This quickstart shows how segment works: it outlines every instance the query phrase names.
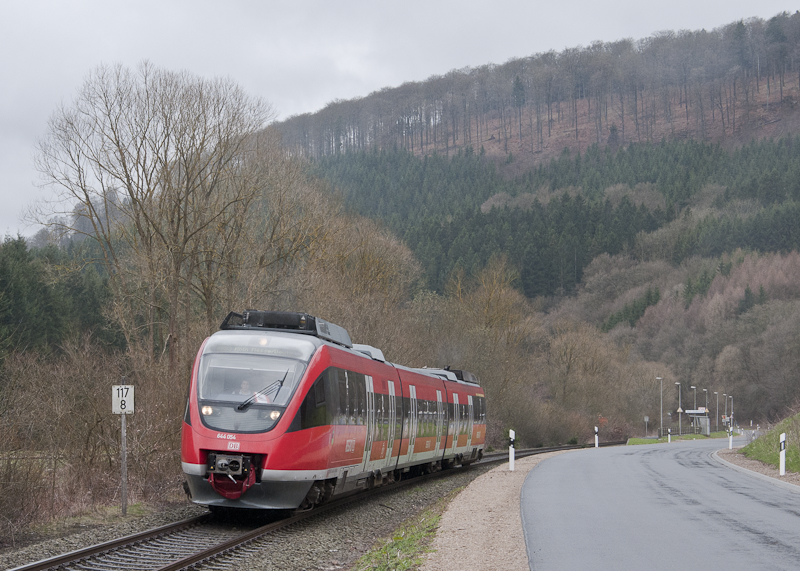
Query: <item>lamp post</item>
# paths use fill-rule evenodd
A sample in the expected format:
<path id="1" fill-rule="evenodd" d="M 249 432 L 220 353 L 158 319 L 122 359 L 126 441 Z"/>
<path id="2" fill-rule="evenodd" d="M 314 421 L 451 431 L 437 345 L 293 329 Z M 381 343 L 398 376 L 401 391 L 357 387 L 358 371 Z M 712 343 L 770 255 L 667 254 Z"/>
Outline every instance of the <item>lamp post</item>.
<path id="1" fill-rule="evenodd" d="M 690 388 L 694 390 L 694 405 L 693 410 L 697 410 L 696 399 L 696 386 L 690 386 Z"/>
<path id="2" fill-rule="evenodd" d="M 724 415 L 726 418 L 727 421 L 727 401 L 728 403 L 727 394 L 725 393 L 723 393 L 725 408 Z"/>
<path id="3" fill-rule="evenodd" d="M 731 433 L 733 430 L 733 418 L 734 414 L 733 407 L 733 395 L 729 395 L 729 396 L 731 400 L 731 413 L 730 415 L 731 419 L 730 424 L 731 422 Z"/>
<path id="4" fill-rule="evenodd" d="M 714 394 L 717 395 L 716 412 L 715 421 L 716 427 L 715 431 L 719 432 L 718 431 L 718 421 L 719 417 L 718 413 L 719 403 L 719 398 L 718 400 L 719 394 L 715 390 Z"/>
<path id="5" fill-rule="evenodd" d="M 663 382 L 662 377 L 655 377 L 660 383 L 660 400 L 661 404 L 660 419 L 660 428 L 659 437 L 663 437 Z"/>
<path id="6" fill-rule="evenodd" d="M 681 386 L 680 382 L 678 382 L 674 383 L 678 386 L 679 392 L 679 405 L 678 409 L 679 419 L 679 435 L 682 435 L 682 430 L 681 421 L 682 417 L 681 414 L 682 410 L 681 399 Z"/>

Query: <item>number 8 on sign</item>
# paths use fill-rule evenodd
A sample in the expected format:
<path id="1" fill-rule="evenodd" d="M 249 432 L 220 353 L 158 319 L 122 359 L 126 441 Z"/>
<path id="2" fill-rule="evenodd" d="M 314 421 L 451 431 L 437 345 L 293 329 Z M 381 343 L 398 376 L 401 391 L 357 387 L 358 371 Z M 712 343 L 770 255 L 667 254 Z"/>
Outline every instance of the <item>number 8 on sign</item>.
<path id="1" fill-rule="evenodd" d="M 134 414 L 134 385 L 112 385 L 112 414 Z"/>

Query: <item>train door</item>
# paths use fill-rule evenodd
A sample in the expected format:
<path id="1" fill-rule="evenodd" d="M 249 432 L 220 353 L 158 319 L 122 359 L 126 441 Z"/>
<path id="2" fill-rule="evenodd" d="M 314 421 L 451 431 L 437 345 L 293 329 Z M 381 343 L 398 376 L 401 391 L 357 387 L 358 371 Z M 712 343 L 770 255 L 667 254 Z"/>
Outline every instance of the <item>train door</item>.
<path id="1" fill-rule="evenodd" d="M 414 448 L 417 433 L 418 423 L 416 388 L 413 384 L 409 386 L 410 392 L 410 419 L 409 450 L 408 449 L 409 456 L 409 461 L 413 460 Z"/>
<path id="2" fill-rule="evenodd" d="M 472 444 L 472 440 L 474 417 L 473 399 L 472 395 L 468 395 L 468 404 L 467 437 L 467 447 L 470 448 Z"/>
<path id="3" fill-rule="evenodd" d="M 436 421 L 436 441 L 435 450 L 438 457 L 441 448 L 440 444 L 441 442 L 441 438 L 444 426 L 443 410 L 442 393 L 440 390 L 436 390 L 437 398 Z"/>
<path id="4" fill-rule="evenodd" d="M 372 445 L 374 441 L 375 419 L 375 399 L 374 386 L 372 376 L 365 376 L 366 384 L 366 417 L 363 419 L 366 426 L 366 436 L 363 460 L 363 471 L 369 470 L 371 451 L 372 453 Z"/>
<path id="5" fill-rule="evenodd" d="M 458 442 L 458 438 L 460 430 L 460 411 L 458 394 L 453 392 L 453 423 L 454 427 L 453 432 L 453 440 L 452 444 L 453 448 L 453 451 L 455 451 Z"/>
<path id="6" fill-rule="evenodd" d="M 387 466 L 392 467 L 394 446 L 396 437 L 396 426 L 397 422 L 396 413 L 396 398 L 394 381 L 388 380 L 388 389 L 389 393 L 388 398 L 388 413 L 389 417 L 388 424 L 387 447 Z"/>

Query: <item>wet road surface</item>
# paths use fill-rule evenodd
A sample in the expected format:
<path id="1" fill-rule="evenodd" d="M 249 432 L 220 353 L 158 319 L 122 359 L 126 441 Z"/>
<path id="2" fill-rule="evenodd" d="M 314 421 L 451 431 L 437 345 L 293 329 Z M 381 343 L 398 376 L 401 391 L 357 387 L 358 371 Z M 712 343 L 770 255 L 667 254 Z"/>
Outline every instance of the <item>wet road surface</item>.
<path id="1" fill-rule="evenodd" d="M 523 486 L 521 497 L 521 511 L 530 567 L 537 571 L 560 570 L 661 570 L 699 567 L 739 571 L 800 569 L 800 493 L 731 469 L 712 456 L 714 451 L 727 447 L 727 439 L 593 449 L 560 455 L 543 462 L 530 472 Z"/>

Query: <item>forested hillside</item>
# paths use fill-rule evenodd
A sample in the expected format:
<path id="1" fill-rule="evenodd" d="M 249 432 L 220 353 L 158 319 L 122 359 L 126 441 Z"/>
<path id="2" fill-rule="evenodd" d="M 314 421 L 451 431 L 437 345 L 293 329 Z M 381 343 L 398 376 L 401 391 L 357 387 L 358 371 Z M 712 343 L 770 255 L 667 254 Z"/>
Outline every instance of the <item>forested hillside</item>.
<path id="1" fill-rule="evenodd" d="M 332 102 L 319 112 L 293 117 L 279 124 L 285 144 L 293 151 L 317 158 L 354 150 L 403 148 L 416 155 L 445 154 L 471 146 L 477 151 L 482 149 L 501 164 L 513 158 L 512 171 L 558 156 L 566 146 L 574 153 L 585 152 L 591 144 L 608 144 L 613 148 L 633 142 L 697 139 L 737 146 L 754 138 L 779 137 L 795 131 L 800 120 L 797 107 L 800 82 L 800 13 L 781 13 L 765 21 L 759 18 L 744 19 L 710 30 L 663 32 L 639 40 L 623 39 L 520 57 L 504 63 L 450 71 L 443 75 L 382 90 L 358 99 Z"/>
<path id="2" fill-rule="evenodd" d="M 794 325 L 800 294 L 791 287 L 800 237 L 800 160 L 796 108 L 800 71 L 797 65 L 800 13 L 736 22 L 711 31 L 664 33 L 637 42 L 625 41 L 533 56 L 494 66 L 456 71 L 424 82 L 381 91 L 359 100 L 333 103 L 317 114 L 293 118 L 278 125 L 290 150 L 313 157 L 314 172 L 330 181 L 354 212 L 380 220 L 409 246 L 422 265 L 428 288 L 449 295 L 499 261 L 510 270 L 512 287 L 523 293 L 546 327 L 549 351 L 563 328 L 591 328 L 635 362 L 647 363 L 684 385 L 706 389 L 706 395 L 737 395 L 739 419 L 774 420 L 800 404 L 799 365 L 794 358 L 800 339 Z M 573 378 L 572 350 L 548 360 L 562 363 L 560 386 L 537 393 L 548 402 L 567 403 L 569 391 L 587 385 Z"/>

